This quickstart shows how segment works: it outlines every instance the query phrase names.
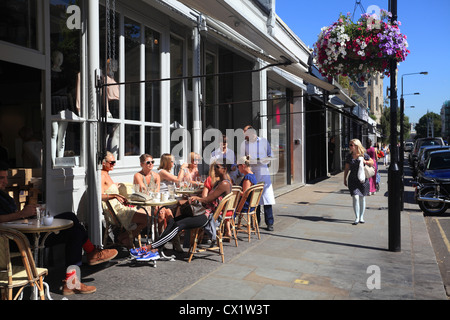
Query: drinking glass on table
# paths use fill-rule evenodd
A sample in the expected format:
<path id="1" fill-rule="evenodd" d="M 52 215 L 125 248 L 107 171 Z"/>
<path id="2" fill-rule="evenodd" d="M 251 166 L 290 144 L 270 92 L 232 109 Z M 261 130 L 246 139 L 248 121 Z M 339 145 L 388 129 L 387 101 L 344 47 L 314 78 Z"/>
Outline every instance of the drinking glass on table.
<path id="1" fill-rule="evenodd" d="M 175 198 L 175 186 L 172 182 L 171 184 L 168 184 L 168 189 L 170 197 L 169 199 L 172 200 L 176 199 Z"/>
<path id="2" fill-rule="evenodd" d="M 37 215 L 36 213 L 37 224 L 40 225 L 40 223 L 43 219 L 46 214 L 46 204 L 42 203 L 38 203 L 38 206 L 36 207 Z"/>

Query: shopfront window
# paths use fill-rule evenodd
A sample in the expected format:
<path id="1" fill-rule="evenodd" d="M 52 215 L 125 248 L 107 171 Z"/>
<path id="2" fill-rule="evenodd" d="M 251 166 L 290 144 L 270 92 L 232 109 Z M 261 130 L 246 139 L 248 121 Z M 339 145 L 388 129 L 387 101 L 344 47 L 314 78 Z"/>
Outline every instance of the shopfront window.
<path id="1" fill-rule="evenodd" d="M 145 74 L 146 80 L 154 80 L 160 78 L 161 63 L 160 62 L 160 34 L 146 26 L 145 29 Z M 160 92 L 161 88 L 160 81 L 153 81 L 145 84 L 145 122 L 161 122 L 160 101 Z"/>
<path id="2" fill-rule="evenodd" d="M 185 127 L 185 124 L 183 122 L 183 81 L 178 79 L 170 80 L 170 119 L 171 133 L 182 126 Z M 183 76 L 183 41 L 179 39 L 172 36 L 170 39 L 170 77 L 175 78 Z M 171 150 L 180 142 L 178 141 L 171 141 Z"/>
<path id="3" fill-rule="evenodd" d="M 50 0 L 50 17 L 51 77 L 51 100 L 50 104 L 51 112 L 51 155 L 53 165 L 59 167 L 72 166 L 76 166 L 80 164 L 81 144 L 81 129 L 83 113 L 83 107 L 81 89 L 80 50 L 81 52 L 80 30 L 76 29 L 68 29 L 66 23 L 67 18 L 66 11 L 67 7 L 73 3 L 73 1 L 67 0 Z"/>
<path id="4" fill-rule="evenodd" d="M 286 122 L 287 116 L 286 97 L 286 89 L 276 83 L 269 80 L 268 97 L 267 109 L 268 117 L 268 137 L 271 144 L 273 155 L 279 157 L 273 165 L 272 172 L 272 181 L 274 188 L 280 187 L 287 184 L 287 172 L 288 154 L 286 153 L 287 149 L 287 141 Z M 274 137 L 273 141 L 270 140 Z"/>
<path id="5" fill-rule="evenodd" d="M 0 3 L 0 40 L 7 42 L 13 43 L 17 45 L 33 49 L 37 49 L 37 5 L 38 1 L 20 0 L 2 0 Z"/>
<path id="6" fill-rule="evenodd" d="M 140 63 L 141 59 L 140 55 L 141 35 L 141 25 L 135 21 L 125 17 L 124 22 L 125 52 L 125 81 L 127 82 L 140 81 Z M 140 102 L 140 84 L 127 84 L 125 91 L 126 96 L 125 99 L 125 118 L 129 120 L 139 120 Z"/>
<path id="7" fill-rule="evenodd" d="M 117 6 L 115 12 L 111 7 L 109 15 L 105 12 L 106 7 L 100 6 L 100 43 L 101 59 L 105 60 L 105 56 L 113 56 L 115 69 L 113 73 L 109 69 L 108 76 L 111 80 L 123 84 L 115 86 L 115 93 L 108 94 L 108 102 L 109 112 L 106 142 L 106 149 L 112 152 L 118 160 L 128 156 L 137 156 L 145 152 L 150 153 L 156 158 L 160 156 L 161 144 L 161 81 L 147 81 L 161 78 L 161 59 L 160 44 L 161 34 L 145 24 L 149 21 L 142 21 L 136 18 L 130 18 L 123 8 Z M 110 35 L 105 34 L 107 28 Z M 123 47 L 118 46 L 123 41 Z M 108 15 L 109 17 L 109 30 L 108 26 Z M 112 100 L 110 96 L 115 96 Z"/>

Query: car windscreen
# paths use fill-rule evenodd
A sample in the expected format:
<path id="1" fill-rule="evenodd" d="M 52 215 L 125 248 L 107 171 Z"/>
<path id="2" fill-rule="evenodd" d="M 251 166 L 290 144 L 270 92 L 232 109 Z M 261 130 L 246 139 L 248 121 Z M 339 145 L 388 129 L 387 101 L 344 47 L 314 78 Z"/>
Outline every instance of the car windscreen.
<path id="1" fill-rule="evenodd" d="M 440 152 L 436 154 L 432 154 L 428 161 L 427 169 L 429 170 L 433 170 L 450 169 L 450 152 L 440 153 Z"/>

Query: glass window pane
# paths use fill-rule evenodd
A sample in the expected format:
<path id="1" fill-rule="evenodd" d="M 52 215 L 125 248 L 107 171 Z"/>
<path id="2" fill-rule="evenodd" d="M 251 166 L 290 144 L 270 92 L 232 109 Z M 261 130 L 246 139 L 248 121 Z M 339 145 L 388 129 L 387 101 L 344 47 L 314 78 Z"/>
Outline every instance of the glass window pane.
<path id="1" fill-rule="evenodd" d="M 159 79 L 160 77 L 161 66 L 160 61 L 160 49 L 159 45 L 160 41 L 160 34 L 147 27 L 145 29 L 145 76 L 146 80 Z M 161 122 L 160 103 L 160 84 L 159 80 L 154 82 L 149 82 L 145 84 L 145 121 L 150 122 Z"/>
<path id="2" fill-rule="evenodd" d="M 272 156 L 278 156 L 278 166 L 276 171 L 271 177 L 274 188 L 286 185 L 287 181 L 287 162 L 286 145 L 287 141 L 286 122 L 287 118 L 286 113 L 287 111 L 285 95 L 286 95 L 285 88 L 280 86 L 270 87 L 271 82 L 270 81 L 268 90 L 270 99 L 267 104 L 268 116 L 268 135 L 269 140 L 272 138 L 279 141 L 270 141 L 272 149 Z"/>
<path id="3" fill-rule="evenodd" d="M 139 126 L 131 125 L 126 125 L 125 128 L 125 155 L 128 156 L 135 155 L 139 155 L 141 154 L 140 147 L 140 138 L 139 140 L 140 134 L 140 128 Z"/>
<path id="4" fill-rule="evenodd" d="M 128 18 L 125 18 L 124 23 L 125 49 L 125 81 L 127 82 L 140 80 L 140 55 L 141 33 L 141 29 L 140 24 Z M 125 118 L 131 120 L 139 120 L 140 118 L 139 106 L 140 100 L 140 84 L 130 84 L 126 85 L 125 113 Z"/>
<path id="5" fill-rule="evenodd" d="M 68 29 L 66 23 L 67 19 L 66 8 L 74 3 L 69 0 L 50 0 L 50 13 L 51 17 L 50 21 L 51 73 L 51 100 L 50 104 L 52 117 L 51 134 L 51 154 L 53 165 L 60 166 L 74 166 L 79 165 L 79 161 L 81 141 L 81 124 L 68 121 L 79 120 L 82 115 L 83 105 L 83 100 L 81 94 L 81 87 L 80 52 L 81 54 L 80 30 L 76 29 Z"/>
<path id="6" fill-rule="evenodd" d="M 2 0 L 0 3 L 0 40 L 12 43 L 29 48 L 37 49 L 37 38 L 36 34 L 37 30 L 37 22 L 36 1 L 22 0 Z M 54 12 L 50 12 L 53 16 Z"/>
<path id="7" fill-rule="evenodd" d="M 215 92 L 215 81 L 216 77 L 209 76 L 205 78 L 205 101 L 206 105 L 204 109 L 205 111 L 205 123 L 214 127 L 218 127 L 218 125 L 215 121 L 215 113 L 218 112 L 218 107 L 214 105 L 215 99 L 214 101 Z M 211 54 L 207 53 L 205 60 L 205 74 L 215 74 L 215 57 Z"/>
<path id="8" fill-rule="evenodd" d="M 183 124 L 182 117 L 182 99 L 183 95 L 182 90 L 182 80 L 170 80 L 170 113 L 171 125 L 176 125 L 174 124 L 175 120 L 179 124 Z M 171 37 L 170 52 L 170 77 L 174 78 L 183 76 L 183 44 L 181 40 Z"/>
<path id="9" fill-rule="evenodd" d="M 80 123 L 64 121 L 53 121 L 52 124 L 52 132 L 58 132 L 56 143 L 56 159 L 54 165 L 57 166 L 79 166 L 79 157 L 81 153 L 81 125 Z"/>
<path id="10" fill-rule="evenodd" d="M 153 158 L 159 158 L 161 155 L 161 128 L 157 127 L 146 127 L 145 130 L 145 153 L 151 154 Z"/>

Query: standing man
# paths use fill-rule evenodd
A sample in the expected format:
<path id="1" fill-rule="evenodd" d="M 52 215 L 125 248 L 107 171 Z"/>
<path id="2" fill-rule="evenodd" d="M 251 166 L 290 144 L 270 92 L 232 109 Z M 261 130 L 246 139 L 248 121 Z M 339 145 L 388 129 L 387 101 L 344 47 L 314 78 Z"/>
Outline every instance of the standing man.
<path id="1" fill-rule="evenodd" d="M 258 206 L 256 213 L 257 213 L 258 225 L 260 221 L 260 208 L 262 204 L 264 207 L 264 216 L 266 225 L 268 231 L 273 231 L 273 225 L 274 221 L 272 207 L 275 202 L 274 194 L 268 166 L 270 161 L 265 159 L 272 156 L 270 144 L 267 139 L 257 136 L 256 131 L 252 126 L 248 125 L 244 129 L 245 141 L 241 144 L 240 155 L 249 155 L 252 170 L 258 182 L 264 182 L 264 190 L 261 197 L 260 206 Z"/>

